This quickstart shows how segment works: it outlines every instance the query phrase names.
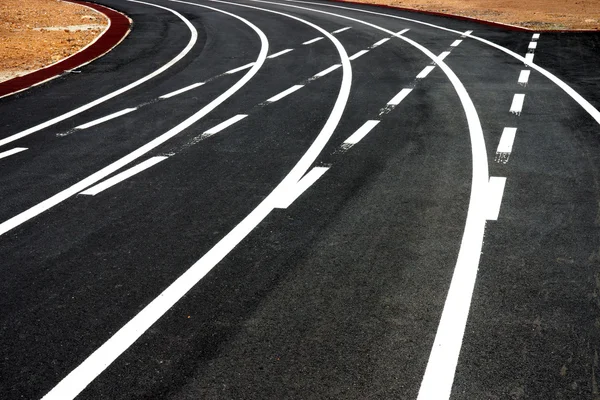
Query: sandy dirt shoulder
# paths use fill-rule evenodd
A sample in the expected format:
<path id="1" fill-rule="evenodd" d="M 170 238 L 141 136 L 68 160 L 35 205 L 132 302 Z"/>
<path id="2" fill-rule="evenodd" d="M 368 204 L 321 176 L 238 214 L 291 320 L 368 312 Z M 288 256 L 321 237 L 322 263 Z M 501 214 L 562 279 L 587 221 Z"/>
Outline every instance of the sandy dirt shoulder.
<path id="1" fill-rule="evenodd" d="M 58 0 L 0 0 L 0 82 L 28 73 L 61 60 L 75 53 L 89 44 L 105 30 L 108 25 L 108 20 L 104 15 L 90 8 L 75 4 Z"/>

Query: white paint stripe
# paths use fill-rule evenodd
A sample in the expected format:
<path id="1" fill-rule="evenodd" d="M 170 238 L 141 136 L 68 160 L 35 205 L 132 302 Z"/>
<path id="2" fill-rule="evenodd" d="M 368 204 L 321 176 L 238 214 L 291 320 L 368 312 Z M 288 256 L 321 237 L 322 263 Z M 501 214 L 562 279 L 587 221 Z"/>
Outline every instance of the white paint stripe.
<path id="1" fill-rule="evenodd" d="M 128 108 L 114 113 L 98 119 L 92 121 L 78 126 L 73 129 L 83 130 L 102 123 L 119 117 L 137 110 L 137 107 L 133 108 Z"/>
<path id="2" fill-rule="evenodd" d="M 27 148 L 18 147 L 7 151 L 1 152 L 0 153 L 0 159 L 5 158 L 23 151 L 27 150 Z"/>
<path id="3" fill-rule="evenodd" d="M 445 51 L 443 52 L 438 56 L 439 60 L 444 60 L 449 54 L 450 56 L 450 51 Z"/>
<path id="4" fill-rule="evenodd" d="M 463 32 L 461 37 L 463 37 L 463 38 L 468 36 L 472 34 L 473 32 L 472 30 L 468 30 L 464 32 Z M 455 32 L 457 32 L 456 30 Z"/>
<path id="5" fill-rule="evenodd" d="M 351 29 L 351 27 L 346 27 L 339 29 L 332 32 L 334 34 L 340 33 L 345 31 Z"/>
<path id="6" fill-rule="evenodd" d="M 540 33 L 536 33 L 532 35 L 532 39 L 534 40 L 538 40 L 540 37 Z"/>
<path id="7" fill-rule="evenodd" d="M 408 32 L 409 31 L 411 30 L 407 28 L 405 29 L 404 29 L 394 34 L 395 35 L 393 36 L 402 35 Z"/>
<path id="8" fill-rule="evenodd" d="M 352 60 L 355 60 L 361 56 L 367 53 L 368 53 L 369 50 L 361 50 L 353 55 L 348 59 Z"/>
<path id="9" fill-rule="evenodd" d="M 530 76 L 530 70 L 522 70 L 520 73 L 518 80 L 518 83 L 521 84 L 527 84 Z"/>
<path id="10" fill-rule="evenodd" d="M 225 72 L 225 74 L 233 74 L 244 70 L 250 68 L 254 65 L 254 63 L 250 63 L 239 67 Z"/>
<path id="11" fill-rule="evenodd" d="M 348 138 L 344 142 L 344 144 L 355 145 L 367 135 L 375 126 L 379 124 L 380 120 L 368 120 L 355 132 Z"/>
<path id="12" fill-rule="evenodd" d="M 84 191 L 79 194 L 84 195 L 89 195 L 94 196 L 99 193 L 115 185 L 144 170 L 149 168 L 154 165 L 162 161 L 168 157 L 162 156 L 156 156 L 158 157 L 153 157 L 139 164 L 116 175 Z"/>
<path id="13" fill-rule="evenodd" d="M 385 38 L 375 43 L 370 47 L 374 48 L 377 47 L 390 40 L 390 38 Z"/>
<path id="14" fill-rule="evenodd" d="M 435 67 L 435 66 L 430 65 L 428 66 L 427 66 L 418 74 L 416 78 L 418 79 L 422 79 L 426 77 Z"/>
<path id="15" fill-rule="evenodd" d="M 455 47 L 459 46 L 462 42 L 462 40 L 455 40 L 451 45 L 451 47 Z"/>
<path id="16" fill-rule="evenodd" d="M 272 59 L 287 53 L 293 51 L 293 49 L 286 49 L 271 55 L 266 58 Z"/>
<path id="17" fill-rule="evenodd" d="M 247 117 L 248 115 L 243 114 L 239 114 L 223 122 L 204 132 L 203 136 L 206 135 L 213 135 L 221 131 L 234 124 Z"/>
<path id="18" fill-rule="evenodd" d="M 278 202 L 276 203 L 275 208 L 284 209 L 288 208 L 295 200 L 319 179 L 330 167 L 315 167 L 307 173 L 297 184 L 290 188 L 289 192 L 282 193 L 280 198 Z"/>
<path id="19" fill-rule="evenodd" d="M 530 42 L 528 48 L 531 49 L 536 49 L 537 47 L 537 42 Z"/>
<path id="20" fill-rule="evenodd" d="M 289 17 L 304 23 L 320 31 L 332 41 L 340 55 L 343 71 L 343 75 L 339 93 L 331 113 L 323 128 L 311 146 L 278 187 L 231 231 L 199 260 L 124 326 L 74 370 L 43 398 L 43 400 L 71 400 L 128 348 L 232 250 L 272 211 L 281 191 L 298 182 L 321 152 L 339 123 L 349 97 L 352 78 L 351 64 L 344 48 L 336 38 L 320 27 L 297 17 L 272 10 L 218 0 L 209 0 L 216 2 L 261 10 Z M 257 60 L 257 67 L 263 62 Z M 180 0 L 168 0 L 180 2 Z"/>
<path id="21" fill-rule="evenodd" d="M 165 7 L 136 0 L 126 0 L 128 1 L 147 5 L 167 10 L 175 15 L 184 22 L 190 31 L 191 35 L 189 42 L 186 46 L 177 56 L 157 70 L 146 76 L 122 88 L 108 94 L 96 100 L 79 107 L 71 111 L 18 133 L 0 140 L 0 147 L 6 144 L 27 136 L 81 113 L 109 100 L 134 88 L 146 82 L 162 73 L 179 61 L 190 52 L 197 40 L 198 34 L 194 26 L 184 17 L 176 11 Z"/>
<path id="22" fill-rule="evenodd" d="M 525 62 L 525 64 L 534 68 L 536 68 L 532 65 L 534 57 L 534 53 L 527 53 L 524 60 Z"/>
<path id="23" fill-rule="evenodd" d="M 395 96 L 386 104 L 388 105 L 397 105 L 414 89 L 404 88 Z"/>
<path id="24" fill-rule="evenodd" d="M 261 49 L 255 65 L 239 80 L 231 87 L 193 115 L 163 134 L 141 147 L 68 188 L 0 224 L 0 236 L 26 222 L 96 183 L 166 142 L 201 119 L 237 92 L 258 72 L 265 60 L 268 50 L 268 41 L 264 33 L 257 27 L 245 19 L 234 14 L 211 7 L 199 4 L 184 2 L 192 5 L 209 9 L 232 16 L 251 27 L 257 34 L 261 41 Z M 87 383 L 77 383 L 69 378 L 65 383 L 61 382 L 56 399 L 64 400 L 69 396 L 60 397 L 64 390 L 68 390 L 64 393 L 72 393 L 66 387 L 72 384 L 74 388 L 83 389 Z M 178 0 L 168 0 L 174 2 L 181 2 Z"/>
<path id="25" fill-rule="evenodd" d="M 314 78 L 319 78 L 324 76 L 328 74 L 341 67 L 341 64 L 336 64 L 326 69 L 315 75 L 314 74 Z"/>
<path id="26" fill-rule="evenodd" d="M 193 89 L 201 86 L 205 84 L 205 82 L 199 82 L 201 83 L 196 83 L 183 88 L 167 94 L 159 97 L 159 98 L 163 99 L 167 99 L 175 96 Z"/>
<path id="27" fill-rule="evenodd" d="M 303 85 L 295 85 L 280 93 L 272 97 L 267 100 L 268 103 L 272 103 L 277 101 L 300 89 L 305 86 Z"/>
<path id="28" fill-rule="evenodd" d="M 506 181 L 506 177 L 490 177 L 488 185 L 488 193 L 487 208 L 486 219 L 489 220 L 495 221 L 498 219 Z"/>
<path id="29" fill-rule="evenodd" d="M 517 132 L 517 128 L 511 127 L 505 127 L 501 136 L 498 147 L 496 153 L 511 153 L 514 140 Z"/>
<path id="30" fill-rule="evenodd" d="M 519 115 L 522 111 L 523 106 L 525 97 L 525 94 L 515 94 L 513 98 L 512 103 L 510 108 L 510 112 Z"/>
<path id="31" fill-rule="evenodd" d="M 305 45 L 308 45 L 314 43 L 323 39 L 323 37 L 318 37 L 307 41 L 301 44 Z"/>

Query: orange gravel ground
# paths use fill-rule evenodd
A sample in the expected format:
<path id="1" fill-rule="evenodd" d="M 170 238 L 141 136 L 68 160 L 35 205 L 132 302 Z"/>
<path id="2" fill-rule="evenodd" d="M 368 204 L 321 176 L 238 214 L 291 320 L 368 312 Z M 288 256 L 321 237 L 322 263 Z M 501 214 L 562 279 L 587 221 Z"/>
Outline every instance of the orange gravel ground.
<path id="1" fill-rule="evenodd" d="M 76 52 L 87 45 L 97 37 L 108 24 L 106 17 L 92 9 L 78 5 L 57 0 L 0 0 L 0 82 L 32 71 L 56 62 Z"/>
<path id="2" fill-rule="evenodd" d="M 372 4 L 381 4 L 471 17 L 489 21 L 519 26 L 532 29 L 555 30 L 588 29 L 600 29 L 600 0 L 352 0 L 358 2 Z"/>

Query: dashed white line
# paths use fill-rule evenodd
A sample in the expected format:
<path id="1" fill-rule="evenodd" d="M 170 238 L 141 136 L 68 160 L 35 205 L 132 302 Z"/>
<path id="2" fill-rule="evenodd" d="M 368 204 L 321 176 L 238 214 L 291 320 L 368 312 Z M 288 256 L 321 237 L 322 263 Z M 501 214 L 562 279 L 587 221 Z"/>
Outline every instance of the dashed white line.
<path id="1" fill-rule="evenodd" d="M 521 114 L 524 102 L 525 94 L 515 94 L 513 98 L 512 103 L 510 108 L 510 112 L 519 115 Z"/>
<path id="2" fill-rule="evenodd" d="M 287 208 L 303 193 L 319 179 L 330 167 L 315 167 L 307 173 L 304 177 L 293 186 L 286 191 L 282 193 L 280 199 L 276 202 L 275 208 L 283 209 Z"/>
<path id="3" fill-rule="evenodd" d="M 404 88 L 395 96 L 386 104 L 395 106 L 399 104 L 413 89 L 408 88 Z"/>
<path id="4" fill-rule="evenodd" d="M 157 164 L 168 157 L 162 156 L 157 156 L 149 159 L 112 177 L 80 193 L 82 195 L 89 195 L 94 196 L 99 193 L 123 181 L 128 178 L 145 170 Z"/>
<path id="5" fill-rule="evenodd" d="M 159 98 L 163 99 L 167 99 L 178 95 L 193 89 L 201 86 L 205 84 L 205 82 L 199 82 L 180 89 L 167 94 L 159 97 Z"/>
<path id="6" fill-rule="evenodd" d="M 272 59 L 287 53 L 293 51 L 293 49 L 286 49 L 279 52 L 273 54 L 267 57 L 267 58 Z"/>
<path id="7" fill-rule="evenodd" d="M 462 40 L 455 40 L 451 45 L 451 47 L 455 47 L 459 46 L 462 42 Z"/>
<path id="8" fill-rule="evenodd" d="M 537 43 L 539 42 L 530 42 L 528 48 L 529 49 L 536 49 L 537 47 Z"/>
<path id="9" fill-rule="evenodd" d="M 133 108 L 128 108 L 114 113 L 98 119 L 92 121 L 78 126 L 73 129 L 81 130 L 86 129 L 91 127 L 102 123 L 119 117 L 120 116 L 130 113 L 138 109 L 137 108 L 137 107 Z"/>
<path id="10" fill-rule="evenodd" d="M 435 66 L 430 65 L 428 66 L 427 66 L 418 74 L 416 78 L 418 79 L 422 79 L 426 77 L 435 67 Z"/>
<path id="11" fill-rule="evenodd" d="M 206 137 L 211 136 L 221 131 L 234 124 L 247 117 L 249 115 L 243 114 L 239 114 L 223 122 L 204 132 L 203 137 Z"/>
<path id="12" fill-rule="evenodd" d="M 527 53 L 525 56 L 525 64 L 527 65 L 531 65 L 533 62 L 534 57 L 534 53 Z"/>
<path id="13" fill-rule="evenodd" d="M 355 60 L 361 56 L 367 53 L 368 53 L 369 50 L 362 50 L 349 57 L 350 60 Z"/>
<path id="14" fill-rule="evenodd" d="M 228 71 L 223 74 L 233 74 L 241 71 L 252 67 L 255 63 L 253 62 L 242 66 Z"/>
<path id="15" fill-rule="evenodd" d="M 441 53 L 438 57 L 438 59 L 443 61 L 447 56 L 451 54 L 450 51 L 445 51 Z"/>
<path id="16" fill-rule="evenodd" d="M 506 160 L 512 151 L 513 143 L 517 132 L 517 128 L 513 127 L 505 127 L 502 134 L 496 151 L 497 155 L 506 154 Z"/>
<path id="17" fill-rule="evenodd" d="M 355 132 L 349 137 L 344 141 L 344 144 L 349 145 L 355 145 L 367 135 L 374 127 L 381 122 L 378 120 L 368 120 Z"/>
<path id="18" fill-rule="evenodd" d="M 332 32 L 334 34 L 340 33 L 345 31 L 351 29 L 351 27 L 346 27 L 339 29 Z"/>
<path id="19" fill-rule="evenodd" d="M 337 64 L 328 68 L 313 76 L 314 79 L 322 77 L 328 74 L 341 67 L 341 64 Z"/>
<path id="20" fill-rule="evenodd" d="M 473 30 L 468 30 L 464 32 L 461 37 L 464 38 L 472 34 L 473 32 Z"/>
<path id="21" fill-rule="evenodd" d="M 314 43 L 323 39 L 323 37 L 318 37 L 307 41 L 301 44 L 305 45 L 308 45 Z"/>
<path id="22" fill-rule="evenodd" d="M 27 150 L 27 148 L 18 147 L 10 150 L 6 151 L 0 153 L 0 159 L 5 158 L 23 151 Z"/>
<path id="23" fill-rule="evenodd" d="M 404 29 L 394 34 L 397 35 L 402 35 L 408 32 L 409 31 L 411 30 L 407 28 L 405 29 Z"/>
<path id="24" fill-rule="evenodd" d="M 500 209 L 504 190 L 506 181 L 506 177 L 490 177 L 488 185 L 486 207 L 486 214 L 485 216 L 486 220 L 495 221 L 498 219 Z"/>
<path id="25" fill-rule="evenodd" d="M 379 46 L 390 40 L 390 38 L 384 38 L 377 42 L 372 45 L 371 48 L 374 48 Z"/>
<path id="26" fill-rule="evenodd" d="M 530 75 L 531 70 L 522 70 L 520 73 L 518 80 L 518 82 L 519 84 L 526 85 L 528 82 Z"/>
<path id="27" fill-rule="evenodd" d="M 271 103 L 275 102 L 304 87 L 304 85 L 295 85 L 284 91 L 266 100 L 267 103 Z"/>
<path id="28" fill-rule="evenodd" d="M 539 39 L 540 38 L 540 34 L 538 33 L 536 33 L 532 35 L 532 39 L 535 40 Z"/>

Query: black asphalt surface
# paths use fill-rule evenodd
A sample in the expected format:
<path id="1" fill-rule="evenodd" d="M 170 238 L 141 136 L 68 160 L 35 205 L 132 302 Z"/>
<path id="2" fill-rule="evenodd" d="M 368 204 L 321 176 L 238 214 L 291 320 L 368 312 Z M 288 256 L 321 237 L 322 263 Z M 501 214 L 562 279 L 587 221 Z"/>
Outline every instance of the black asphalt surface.
<path id="1" fill-rule="evenodd" d="M 324 34 L 303 22 L 243 5 L 273 10 L 298 17 L 329 31 L 352 27 L 335 35 L 350 56 L 391 35 L 369 26 L 332 15 L 287 6 L 291 4 L 359 19 L 395 32 L 410 28 L 404 35 L 436 54 L 451 51 L 444 61 L 460 79 L 475 105 L 483 129 L 490 177 L 507 177 L 498 219 L 487 221 L 476 281 L 450 399 L 600 399 L 600 126 L 580 105 L 546 77 L 499 50 L 469 38 L 452 48 L 461 35 L 408 21 L 315 4 L 239 0 L 229 4 L 189 0 L 240 16 L 265 32 L 271 54 L 290 48 L 294 50 L 267 61 L 247 84 L 202 119 L 120 171 L 156 155 L 167 159 L 93 196 L 74 195 L 0 236 L 0 399 L 40 399 L 187 270 L 269 196 L 313 143 L 330 115 L 342 83 L 342 68 L 308 83 L 312 76 L 341 61 L 337 50 L 328 37 L 308 45 L 301 44 Z M 432 60 L 401 39 L 394 38 L 352 61 L 352 89 L 340 121 L 313 165 L 330 169 L 287 208 L 273 210 L 216 266 L 76 397 L 85 399 L 417 399 L 459 253 L 470 201 L 473 164 L 469 127 L 458 94 L 439 66 L 424 79 L 414 79 Z M 222 74 L 256 60 L 262 47 L 257 33 L 237 18 L 205 8 L 164 0 L 147 1 L 180 12 L 198 30 L 198 42 L 184 58 L 152 80 L 78 115 L 1 147 L 0 153 L 19 146 L 28 150 L 0 159 L 0 223 L 39 204 L 158 137 L 224 93 L 248 71 Z M 155 71 L 178 54 L 190 40 L 190 29 L 170 11 L 125 0 L 103 0 L 97 2 L 124 12 L 134 21 L 131 34 L 112 52 L 75 72 L 0 101 L 0 140 L 81 106 Z M 560 78 L 594 106 L 600 109 L 600 33 L 541 33 L 533 61 Z M 414 19 L 478 36 L 525 56 L 533 34 L 433 16 L 348 4 L 342 6 Z M 503 127 L 518 128 L 511 155 L 506 163 L 494 161 Z M 339 146 L 369 119 L 381 122 L 349 150 Z M 248 117 L 201 141 L 202 133 L 239 113 Z M 83 130 L 73 128 L 132 106 L 136 111 Z M 379 113 L 402 88 L 414 89 L 396 108 Z M 207 79 L 208 83 L 167 100 L 158 97 Z M 521 115 L 509 112 L 514 94 L 526 94 Z M 275 103 L 264 101 L 299 83 L 306 86 Z M 521 70 L 532 70 L 527 86 L 517 83 Z"/>

